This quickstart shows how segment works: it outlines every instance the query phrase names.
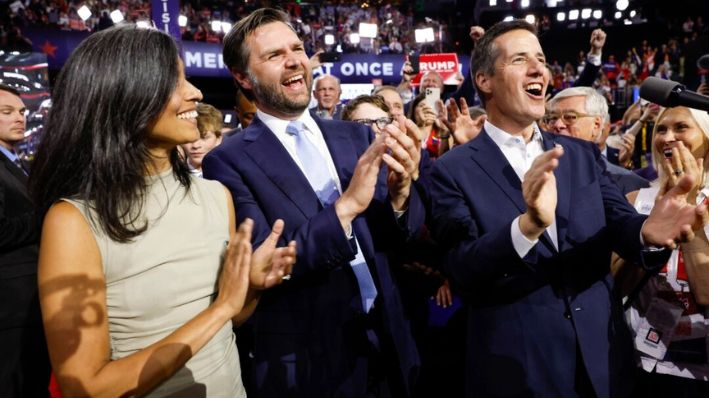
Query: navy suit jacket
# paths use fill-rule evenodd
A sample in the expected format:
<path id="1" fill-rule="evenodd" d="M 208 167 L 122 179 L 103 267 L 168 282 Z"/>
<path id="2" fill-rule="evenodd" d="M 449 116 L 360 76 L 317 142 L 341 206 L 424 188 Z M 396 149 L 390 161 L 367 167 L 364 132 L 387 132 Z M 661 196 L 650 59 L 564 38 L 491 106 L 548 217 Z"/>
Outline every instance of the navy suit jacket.
<path id="1" fill-rule="evenodd" d="M 356 245 L 346 237 L 333 206 L 323 207 L 302 172 L 274 134 L 257 117 L 248 129 L 226 141 L 204 158 L 204 177 L 221 181 L 232 193 L 238 222 L 251 217 L 255 222 L 253 241 L 255 247 L 266 238 L 274 221 L 280 218 L 286 222 L 282 242 L 297 241 L 297 260 L 290 280 L 277 287 L 264 292 L 253 319 L 255 338 L 254 359 L 257 396 L 279 397 L 364 396 L 367 383 L 367 373 L 361 362 L 368 335 L 362 326 L 364 317 L 356 278 L 349 263 L 355 257 Z M 378 290 L 377 309 L 382 312 L 383 330 L 393 341 L 403 383 L 410 389 L 418 372 L 419 359 L 408 325 L 403 316 L 399 295 L 388 268 L 386 251 L 412 236 L 423 225 L 424 213 L 423 204 L 415 189 L 411 190 L 408 210 L 403 219 L 397 221 L 389 201 L 383 168 L 374 198 L 368 209 L 354 220 L 353 229 Z M 347 189 L 359 156 L 367 149 L 374 136 L 370 128 L 359 124 L 314 117 L 324 137 L 337 170 L 343 191 Z"/>
<path id="2" fill-rule="evenodd" d="M 619 305 L 613 294 L 613 281 L 609 273 L 611 250 L 638 262 L 642 248 L 639 240 L 640 230 L 645 217 L 637 214 L 605 172 L 605 164 L 596 145 L 573 138 L 543 133 L 544 150 L 551 149 L 556 144 L 562 145 L 565 151 L 555 172 L 558 196 L 556 219 L 559 250 L 555 249 L 546 232 L 524 258 L 520 258 L 513 247 L 510 230 L 512 221 L 526 210 L 520 181 L 501 151 L 487 133 L 483 132 L 475 139 L 450 151 L 434 164 L 432 176 L 432 231 L 437 241 L 450 244 L 446 270 L 469 303 L 468 360 L 468 396 L 561 397 L 576 396 L 574 383 L 578 349 L 598 397 L 625 396 L 632 387 L 632 344 Z"/>

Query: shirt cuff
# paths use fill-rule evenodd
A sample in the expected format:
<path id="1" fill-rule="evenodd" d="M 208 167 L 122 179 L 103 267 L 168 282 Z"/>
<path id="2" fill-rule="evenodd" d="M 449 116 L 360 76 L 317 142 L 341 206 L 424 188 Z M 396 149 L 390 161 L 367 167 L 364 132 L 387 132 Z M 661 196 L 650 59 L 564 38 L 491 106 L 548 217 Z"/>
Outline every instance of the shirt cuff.
<path id="1" fill-rule="evenodd" d="M 590 54 L 590 52 L 587 56 L 587 61 L 596 66 L 600 66 L 601 64 L 601 54 L 596 55 L 594 54 Z"/>
<path id="2" fill-rule="evenodd" d="M 511 238 L 513 246 L 516 252 L 520 258 L 524 258 L 533 247 L 538 243 L 538 239 L 530 240 L 523 235 L 519 226 L 520 216 L 516 217 L 511 224 Z"/>
<path id="3" fill-rule="evenodd" d="M 347 239 L 350 240 L 353 238 L 352 227 L 352 225 L 351 224 L 347 224 L 347 225 L 344 229 L 345 234 Z"/>
<path id="4" fill-rule="evenodd" d="M 639 238 L 641 245 L 642 246 L 644 250 L 653 252 L 656 251 L 661 251 L 665 249 L 666 248 L 658 246 L 650 245 L 646 245 L 643 238 L 642 233 L 642 231 L 644 227 L 647 220 L 645 220 L 642 225 L 639 234 Z"/>

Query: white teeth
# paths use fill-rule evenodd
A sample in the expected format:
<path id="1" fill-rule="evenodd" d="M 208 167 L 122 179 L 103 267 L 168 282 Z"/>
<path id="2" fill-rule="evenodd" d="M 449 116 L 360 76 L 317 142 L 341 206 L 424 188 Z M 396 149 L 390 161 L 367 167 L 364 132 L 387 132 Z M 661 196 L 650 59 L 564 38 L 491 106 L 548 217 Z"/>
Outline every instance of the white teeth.
<path id="1" fill-rule="evenodd" d="M 303 77 L 303 75 L 296 75 L 289 79 L 284 82 L 283 84 L 289 84 L 302 79 Z"/>
<path id="2" fill-rule="evenodd" d="M 179 114 L 176 116 L 180 119 L 195 119 L 198 117 L 198 113 L 195 111 L 188 111 Z"/>
<path id="3" fill-rule="evenodd" d="M 528 85 L 527 85 L 525 89 L 528 90 L 540 90 L 542 89 L 542 85 L 538 83 L 532 83 Z"/>

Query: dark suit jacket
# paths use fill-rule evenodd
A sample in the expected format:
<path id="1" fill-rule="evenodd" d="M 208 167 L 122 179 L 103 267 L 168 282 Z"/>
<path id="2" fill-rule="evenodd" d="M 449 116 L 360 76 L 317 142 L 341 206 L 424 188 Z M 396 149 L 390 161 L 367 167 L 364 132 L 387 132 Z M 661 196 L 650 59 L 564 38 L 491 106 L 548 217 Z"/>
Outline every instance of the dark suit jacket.
<path id="1" fill-rule="evenodd" d="M 26 187 L 27 179 L 26 175 L 2 153 L 0 153 L 0 359 L 0 397 L 46 396 L 49 376 L 49 363 L 44 336 L 37 292 L 37 271 L 39 228 Z"/>
<path id="2" fill-rule="evenodd" d="M 559 252 L 545 233 L 524 258 L 520 259 L 513 246 L 510 232 L 511 222 L 526 210 L 520 181 L 501 151 L 487 133 L 483 132 L 474 140 L 450 151 L 435 163 L 432 176 L 432 231 L 438 242 L 451 244 L 446 269 L 455 284 L 465 295 L 470 308 L 469 314 L 467 387 L 469 396 L 560 397 L 576 396 L 574 383 L 578 349 L 598 397 L 625 396 L 632 386 L 632 344 L 617 301 L 612 294 L 613 281 L 609 272 L 611 250 L 615 250 L 625 257 L 639 261 L 641 249 L 639 232 L 645 217 L 637 214 L 605 172 L 604 162 L 596 145 L 573 138 L 543 133 L 544 149 L 551 149 L 556 142 L 564 147 L 565 152 L 555 173 L 558 193 L 556 216 Z"/>
<path id="3" fill-rule="evenodd" d="M 606 157 L 608 161 L 612 164 L 620 166 L 619 161 L 619 154 L 620 150 L 612 147 L 610 146 L 606 146 Z"/>
<path id="4" fill-rule="evenodd" d="M 245 131 L 227 140 L 204 159 L 204 177 L 221 181 L 232 193 L 239 223 L 248 217 L 254 220 L 254 248 L 266 238 L 274 221 L 280 218 L 286 222 L 282 241 L 296 240 L 298 253 L 291 280 L 265 292 L 252 319 L 255 333 L 254 359 L 257 396 L 288 397 L 363 396 L 367 383 L 367 369 L 361 366 L 367 339 L 365 330 L 371 320 L 363 314 L 357 281 L 349 263 L 355 256 L 355 242 L 346 238 L 333 206 L 323 208 L 305 177 L 277 138 L 257 117 Z M 353 229 L 378 289 L 378 309 L 382 314 L 381 328 L 393 341 L 401 378 L 408 389 L 412 386 L 419 368 L 418 355 L 401 308 L 401 303 L 387 263 L 386 250 L 413 234 L 423 222 L 423 205 L 415 190 L 412 191 L 407 214 L 397 222 L 388 199 L 383 169 L 374 199 L 366 212 L 354 220 Z M 315 118 L 326 140 L 344 192 L 347 188 L 359 156 L 365 151 L 374 136 L 370 128 L 354 123 Z"/>

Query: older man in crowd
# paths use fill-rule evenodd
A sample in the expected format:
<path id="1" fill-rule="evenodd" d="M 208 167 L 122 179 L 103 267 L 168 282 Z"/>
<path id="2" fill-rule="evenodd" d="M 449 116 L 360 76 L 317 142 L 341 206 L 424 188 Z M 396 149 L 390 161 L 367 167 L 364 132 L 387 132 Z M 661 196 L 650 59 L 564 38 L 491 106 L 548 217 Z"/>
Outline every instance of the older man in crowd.
<path id="1" fill-rule="evenodd" d="M 334 76 L 325 74 L 315 79 L 313 94 L 317 102 L 317 105 L 311 109 L 320 117 L 324 119 L 331 119 L 340 120 L 342 108 L 340 104 L 341 89 L 339 79 Z"/>
<path id="2" fill-rule="evenodd" d="M 574 137 L 596 144 L 602 152 L 602 158 L 610 175 L 624 194 L 649 186 L 649 182 L 631 171 L 611 163 L 603 153 L 606 151 L 604 130 L 609 127 L 608 105 L 604 97 L 591 87 L 573 87 L 562 90 L 552 98 L 548 105 L 549 112 L 546 116 L 546 123 L 552 131 L 558 134 Z"/>

